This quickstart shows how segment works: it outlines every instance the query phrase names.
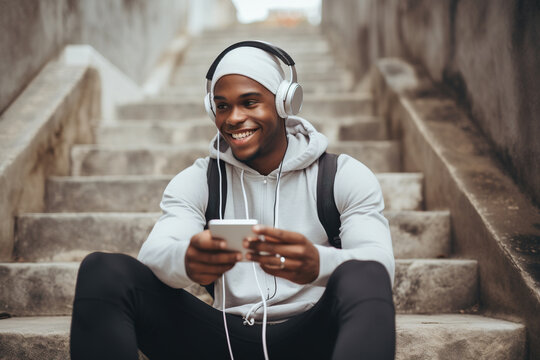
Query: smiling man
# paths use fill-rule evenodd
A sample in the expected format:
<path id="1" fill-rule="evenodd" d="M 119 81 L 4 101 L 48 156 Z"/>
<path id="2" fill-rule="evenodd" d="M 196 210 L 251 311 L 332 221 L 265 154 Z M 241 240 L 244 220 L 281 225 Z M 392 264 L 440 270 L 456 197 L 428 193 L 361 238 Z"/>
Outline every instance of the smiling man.
<path id="1" fill-rule="evenodd" d="M 165 189 L 161 205 L 163 214 L 142 247 L 137 260 L 121 254 L 93 253 L 84 260 L 79 271 L 72 321 L 71 353 L 73 359 L 137 359 L 137 347 L 152 359 L 221 359 L 229 357 L 239 359 L 393 359 L 395 351 L 395 316 L 391 289 L 394 273 L 394 261 L 388 224 L 382 213 L 384 206 L 380 187 L 373 173 L 358 161 L 346 155 L 339 155 L 334 186 L 334 198 L 318 201 L 334 201 L 339 212 L 341 248 L 333 247 L 318 216 L 317 186 L 319 159 L 327 147 L 327 139 L 308 122 L 287 109 L 282 92 L 293 81 L 285 79 L 279 60 L 283 60 L 283 50 L 267 45 L 261 47 L 237 46 L 217 60 L 206 101 L 210 116 L 219 131 L 210 144 L 210 157 L 200 159 L 176 176 Z M 214 236 L 205 227 L 210 192 L 222 195 L 221 188 L 209 188 L 207 178 L 211 158 L 223 163 L 227 186 L 226 205 L 222 217 L 226 219 L 257 219 L 259 224 L 253 227 L 253 236 L 243 241 L 249 251 L 244 260 L 241 253 L 226 251 L 226 240 Z M 183 289 L 193 284 L 214 285 L 214 306 L 207 305 Z"/>

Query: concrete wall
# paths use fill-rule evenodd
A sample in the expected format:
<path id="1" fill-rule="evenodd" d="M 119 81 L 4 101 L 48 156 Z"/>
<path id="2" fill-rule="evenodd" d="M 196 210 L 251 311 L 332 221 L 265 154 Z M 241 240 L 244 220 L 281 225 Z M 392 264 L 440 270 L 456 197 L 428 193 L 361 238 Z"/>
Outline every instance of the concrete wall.
<path id="1" fill-rule="evenodd" d="M 231 0 L 190 0 L 190 4 L 188 24 L 188 29 L 191 34 L 198 34 L 207 29 L 223 28 L 237 22 L 236 8 Z"/>
<path id="2" fill-rule="evenodd" d="M 422 66 L 434 81 L 447 85 L 455 94 L 459 101 L 469 109 L 474 120 L 493 145 L 508 171 L 536 203 L 540 203 L 540 109 L 540 83 L 538 79 L 540 68 L 540 2 L 536 0 L 409 0 L 323 0 L 322 13 L 322 27 L 337 47 L 337 51 L 359 80 L 377 58 L 399 56 Z"/>
<path id="3" fill-rule="evenodd" d="M 49 1 L 27 0 L 0 0 L 0 69 L 0 112 L 1 114 L 46 63 L 57 55 L 66 44 L 90 44 L 136 82 L 141 84 L 165 47 L 178 32 L 186 28 L 189 0 L 102 0 L 98 1 L 80 0 L 59 0 Z"/>

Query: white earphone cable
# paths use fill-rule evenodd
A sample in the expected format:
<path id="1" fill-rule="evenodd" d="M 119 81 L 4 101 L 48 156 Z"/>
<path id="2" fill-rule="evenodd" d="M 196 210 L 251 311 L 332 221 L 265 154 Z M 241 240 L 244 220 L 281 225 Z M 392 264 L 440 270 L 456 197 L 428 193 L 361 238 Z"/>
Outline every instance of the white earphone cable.
<path id="1" fill-rule="evenodd" d="M 222 175 L 220 163 L 220 134 L 218 129 L 217 138 L 217 160 L 219 179 L 219 215 L 221 221 L 223 219 L 222 208 Z"/>
<path id="2" fill-rule="evenodd" d="M 222 274 L 221 280 L 222 282 L 222 311 L 224 326 L 226 334 L 227 343 L 231 360 L 234 360 L 227 323 L 225 308 L 226 301 L 225 274 Z M 222 176 L 219 156 L 220 152 L 220 134 L 218 129 L 217 138 L 217 160 L 219 179 L 219 216 L 221 220 L 223 219 L 222 208 Z"/>
<path id="3" fill-rule="evenodd" d="M 244 202 L 245 208 L 245 213 L 246 219 L 249 219 L 249 210 L 248 206 L 247 197 L 245 190 L 244 183 L 244 169 L 242 169 L 241 174 L 241 184 Z"/>

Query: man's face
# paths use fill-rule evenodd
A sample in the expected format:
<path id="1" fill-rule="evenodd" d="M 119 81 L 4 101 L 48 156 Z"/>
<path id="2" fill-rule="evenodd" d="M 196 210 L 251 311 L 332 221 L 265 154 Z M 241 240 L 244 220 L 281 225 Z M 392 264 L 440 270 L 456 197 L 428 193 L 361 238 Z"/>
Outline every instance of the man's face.
<path id="1" fill-rule="evenodd" d="M 267 174 L 277 168 L 283 157 L 286 150 L 286 138 L 283 119 L 279 118 L 275 106 L 275 96 L 261 84 L 247 77 L 240 75 L 226 75 L 219 79 L 214 88 L 214 99 L 216 106 L 216 125 L 237 159 L 245 163 L 262 174 Z"/>

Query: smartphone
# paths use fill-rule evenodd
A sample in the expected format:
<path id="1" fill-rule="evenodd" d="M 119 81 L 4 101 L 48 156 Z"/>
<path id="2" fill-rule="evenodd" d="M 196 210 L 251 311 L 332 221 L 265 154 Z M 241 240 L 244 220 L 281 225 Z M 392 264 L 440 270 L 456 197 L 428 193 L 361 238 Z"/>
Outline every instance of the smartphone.
<path id="1" fill-rule="evenodd" d="M 252 231 L 252 227 L 259 222 L 255 219 L 231 219 L 217 220 L 209 220 L 209 229 L 213 237 L 218 237 L 226 240 L 227 244 L 226 250 L 229 250 L 242 252 L 244 256 L 248 250 L 243 247 L 243 240 L 247 237 L 256 235 Z"/>

